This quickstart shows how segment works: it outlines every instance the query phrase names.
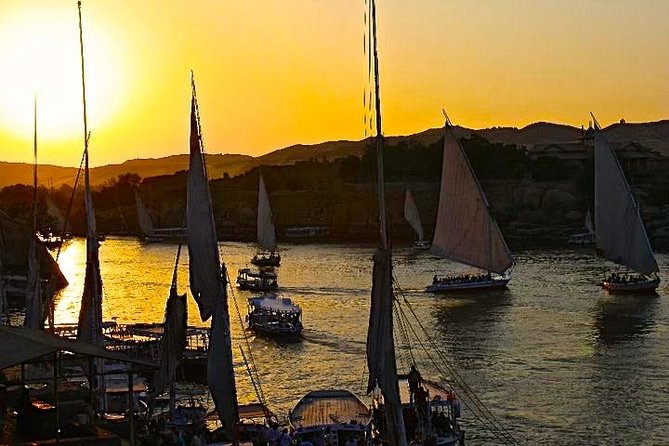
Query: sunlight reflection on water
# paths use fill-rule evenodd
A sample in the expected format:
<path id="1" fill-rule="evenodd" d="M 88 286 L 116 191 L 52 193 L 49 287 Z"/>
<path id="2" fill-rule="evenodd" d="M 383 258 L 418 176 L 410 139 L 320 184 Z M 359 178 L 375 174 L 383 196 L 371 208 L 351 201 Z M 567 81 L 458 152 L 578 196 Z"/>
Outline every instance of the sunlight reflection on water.
<path id="1" fill-rule="evenodd" d="M 605 263 L 586 250 L 539 250 L 519 252 L 509 289 L 500 293 L 481 293 L 442 297 L 422 293 L 434 274 L 467 269 L 422 252 L 399 248 L 395 252 L 395 274 L 408 300 L 448 359 L 493 412 L 518 436 L 531 444 L 669 444 L 669 415 L 665 409 L 669 403 L 669 305 L 666 300 L 669 257 L 657 255 L 664 281 L 659 290 L 660 297 L 633 298 L 608 295 L 594 285 L 609 269 Z M 291 298 L 304 309 L 304 340 L 294 343 L 280 343 L 253 336 L 249 337 L 268 403 L 282 417 L 305 392 L 321 388 L 346 388 L 362 395 L 365 387 L 365 343 L 368 318 L 373 246 L 338 245 L 283 245 L 279 281 L 282 295 Z M 101 269 L 104 285 L 103 319 L 118 318 L 119 322 L 162 322 L 177 245 L 141 243 L 132 238 L 109 238 L 100 245 Z M 74 239 L 64 249 L 59 263 L 71 285 L 59 293 L 56 308 L 56 322 L 77 322 L 85 259 L 84 240 Z M 233 283 L 238 269 L 247 266 L 256 248 L 251 244 L 223 242 L 219 245 Z M 233 348 L 240 401 L 250 401 L 254 398 L 237 347 Z M 468 444 L 496 444 L 464 411 L 463 420 L 468 430 Z M 179 273 L 179 292 L 188 291 L 188 252 L 184 248 Z M 231 305 L 233 344 L 243 342 L 242 328 Z M 202 326 L 195 302 L 189 297 L 189 323 Z M 244 317 L 249 292 L 233 291 Z M 424 375 L 439 379 L 438 372 L 425 366 Z M 398 345 L 398 358 L 400 365 L 408 350 Z M 414 347 L 419 363 L 427 356 Z"/>

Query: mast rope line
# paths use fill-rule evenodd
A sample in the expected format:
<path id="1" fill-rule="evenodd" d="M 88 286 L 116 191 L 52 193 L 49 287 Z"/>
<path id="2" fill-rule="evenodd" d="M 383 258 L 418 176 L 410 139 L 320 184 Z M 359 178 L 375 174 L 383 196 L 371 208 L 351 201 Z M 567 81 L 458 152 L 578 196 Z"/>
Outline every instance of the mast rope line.
<path id="1" fill-rule="evenodd" d="M 248 357 L 250 366 L 249 372 L 254 388 L 258 385 L 256 391 L 266 417 L 269 421 L 269 411 L 266 404 L 266 400 L 260 379 L 258 371 L 249 340 L 248 336 L 245 329 L 237 301 L 236 294 L 231 284 L 231 283 L 227 268 L 224 265 L 227 282 L 232 298 L 232 299 L 238 318 L 248 353 Z"/>
<path id="2" fill-rule="evenodd" d="M 415 312 L 394 275 L 393 280 L 396 289 L 398 290 L 411 314 L 416 321 L 433 349 L 452 377 L 453 381 L 459 385 L 464 394 L 471 398 L 473 406 L 482 413 L 477 414 L 469 404 L 467 400 L 463 400 L 464 405 L 473 412 L 475 416 L 483 425 L 487 429 L 499 439 L 507 444 L 521 444 L 497 419 L 490 411 L 451 364 L 430 336 Z M 449 381 L 440 366 L 432 357 L 412 325 L 407 324 L 425 352 L 429 360 L 447 382 Z M 479 418 L 484 417 L 492 426 L 488 426 Z"/>

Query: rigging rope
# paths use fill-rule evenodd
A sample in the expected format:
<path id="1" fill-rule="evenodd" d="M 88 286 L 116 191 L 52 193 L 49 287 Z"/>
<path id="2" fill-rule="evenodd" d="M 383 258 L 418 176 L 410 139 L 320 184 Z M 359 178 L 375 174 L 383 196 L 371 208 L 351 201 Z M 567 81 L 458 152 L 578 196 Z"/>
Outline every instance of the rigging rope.
<path id="1" fill-rule="evenodd" d="M 251 378 L 254 388 L 257 386 L 256 392 L 258 395 L 264 413 L 268 421 L 270 420 L 270 416 L 269 411 L 266 405 L 266 399 L 263 391 L 256 364 L 247 334 L 244 325 L 237 301 L 236 295 L 232 286 L 231 283 L 227 268 L 225 268 L 226 279 L 232 296 L 232 300 L 236 311 L 248 353 L 249 362 L 251 366 L 248 370 L 249 376 L 254 375 Z M 245 362 L 247 358 L 243 354 Z"/>
<path id="2" fill-rule="evenodd" d="M 459 373 L 449 362 L 445 355 L 439 348 L 434 341 L 429 335 L 425 327 L 411 305 L 395 277 L 393 277 L 394 286 L 404 303 L 422 331 L 422 333 L 428 341 L 433 350 L 437 355 L 441 362 L 437 363 L 433 358 L 412 325 L 408 323 L 408 319 L 400 305 L 399 307 L 408 327 L 425 352 L 429 360 L 446 381 L 452 386 L 452 383 L 446 378 L 446 374 L 439 365 L 443 364 L 449 373 L 453 380 L 460 388 L 463 394 L 467 396 L 471 401 L 464 399 L 462 401 L 465 406 L 469 409 L 477 420 L 487 429 L 501 441 L 505 444 L 521 444 L 500 422 L 485 405 L 469 386 Z"/>

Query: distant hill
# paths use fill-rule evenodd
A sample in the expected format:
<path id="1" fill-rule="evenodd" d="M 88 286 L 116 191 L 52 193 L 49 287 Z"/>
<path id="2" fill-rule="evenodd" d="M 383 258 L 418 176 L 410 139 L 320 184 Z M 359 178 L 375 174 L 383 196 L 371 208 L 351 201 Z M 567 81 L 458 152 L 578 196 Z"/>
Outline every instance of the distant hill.
<path id="1" fill-rule="evenodd" d="M 369 140 L 339 140 L 310 145 L 294 145 L 280 149 L 258 157 L 238 154 L 207 154 L 207 163 L 211 179 L 223 177 L 225 173 L 234 176 L 245 172 L 259 165 L 286 165 L 312 159 L 334 159 L 349 156 L 362 156 L 368 144 Z M 483 129 L 472 129 L 456 126 L 455 130 L 458 137 L 468 137 L 474 133 L 494 143 L 512 144 L 524 146 L 554 142 L 565 142 L 577 140 L 581 135 L 581 129 L 567 125 L 543 122 L 537 122 L 521 128 L 509 127 L 495 127 Z M 122 163 L 96 167 L 91 170 L 91 177 L 94 185 L 100 185 L 124 173 L 136 173 L 143 178 L 161 175 L 169 175 L 188 168 L 188 154 L 181 154 L 154 159 L 133 159 Z M 659 151 L 665 156 L 669 156 L 669 120 L 647 123 L 617 123 L 603 129 L 610 139 L 617 142 L 637 141 Z M 14 163 L 0 162 L 0 187 L 20 183 L 31 184 L 32 166 L 25 163 Z M 63 184 L 72 184 L 76 174 L 76 168 L 47 165 L 40 165 L 40 182 L 48 186 L 58 187 Z M 434 128 L 410 135 L 386 137 L 388 144 L 395 144 L 401 141 L 413 141 L 427 145 L 434 143 L 442 137 L 443 128 Z"/>
<path id="2" fill-rule="evenodd" d="M 129 160 L 119 164 L 114 164 L 91 168 L 91 180 L 93 185 L 100 185 L 125 173 L 136 173 L 143 178 L 164 175 L 170 175 L 179 171 L 188 169 L 188 154 L 180 154 L 156 159 L 137 159 Z M 254 167 L 256 163 L 254 158 L 248 155 L 230 154 L 207 154 L 206 158 L 210 176 L 216 178 L 223 177 L 225 173 L 234 176 L 242 173 Z M 40 183 L 48 186 L 59 187 L 64 184 L 72 185 L 76 176 L 77 169 L 73 167 L 64 167 L 49 165 L 39 165 L 38 171 Z M 0 187 L 19 183 L 28 184 L 32 183 L 32 165 L 25 163 L 18 163 L 0 162 L 0 170 L 2 174 L 0 178 Z"/>

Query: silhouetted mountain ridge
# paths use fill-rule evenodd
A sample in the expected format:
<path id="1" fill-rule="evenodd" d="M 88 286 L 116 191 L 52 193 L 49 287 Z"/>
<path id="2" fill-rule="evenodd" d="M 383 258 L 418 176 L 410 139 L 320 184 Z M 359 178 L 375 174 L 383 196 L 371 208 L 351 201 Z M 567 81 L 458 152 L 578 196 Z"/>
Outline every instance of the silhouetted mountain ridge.
<path id="1" fill-rule="evenodd" d="M 364 140 L 340 140 L 308 145 L 298 144 L 279 149 L 257 157 L 239 154 L 207 154 L 207 163 L 211 179 L 220 178 L 227 174 L 233 176 L 243 173 L 259 165 L 286 165 L 313 159 L 326 159 L 330 160 L 350 156 L 361 156 L 369 145 L 370 139 Z M 536 122 L 521 128 L 511 127 L 495 127 L 480 129 L 471 129 L 459 126 L 454 127 L 456 134 L 460 137 L 468 137 L 474 133 L 494 143 L 513 144 L 522 147 L 553 142 L 564 142 L 577 140 L 582 134 L 582 129 L 564 124 L 544 122 Z M 92 168 L 91 175 L 93 185 L 100 185 L 125 173 L 135 173 L 143 178 L 161 175 L 169 175 L 188 168 L 188 154 L 179 154 L 160 158 L 134 159 L 118 164 L 113 164 Z M 611 141 L 636 141 L 644 144 L 669 157 L 669 120 L 644 123 L 616 123 L 605 128 L 605 132 Z M 0 187 L 20 183 L 27 184 L 31 183 L 32 169 L 31 164 L 0 162 Z M 76 175 L 76 168 L 51 165 L 40 165 L 40 181 L 43 185 L 58 187 L 64 184 L 72 184 Z M 419 143 L 428 145 L 440 140 L 443 132 L 443 128 L 432 128 L 415 134 L 386 137 L 387 144 L 393 145 L 402 141 Z"/>

